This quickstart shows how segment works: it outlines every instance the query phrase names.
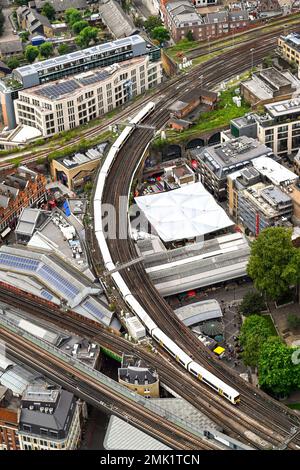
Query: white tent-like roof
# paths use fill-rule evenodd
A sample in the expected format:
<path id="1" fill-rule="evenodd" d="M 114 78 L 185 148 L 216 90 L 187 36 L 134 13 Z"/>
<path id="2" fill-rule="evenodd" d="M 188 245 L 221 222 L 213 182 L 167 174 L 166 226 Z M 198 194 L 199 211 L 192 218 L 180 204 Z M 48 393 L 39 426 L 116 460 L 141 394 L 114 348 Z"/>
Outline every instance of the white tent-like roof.
<path id="1" fill-rule="evenodd" d="M 143 196 L 135 198 L 137 204 L 163 241 L 167 242 L 175 240 L 192 238 L 216 231 L 229 226 L 234 225 L 222 208 L 216 202 L 213 197 L 204 187 L 201 182 L 184 186 L 178 189 L 162 193 Z"/>

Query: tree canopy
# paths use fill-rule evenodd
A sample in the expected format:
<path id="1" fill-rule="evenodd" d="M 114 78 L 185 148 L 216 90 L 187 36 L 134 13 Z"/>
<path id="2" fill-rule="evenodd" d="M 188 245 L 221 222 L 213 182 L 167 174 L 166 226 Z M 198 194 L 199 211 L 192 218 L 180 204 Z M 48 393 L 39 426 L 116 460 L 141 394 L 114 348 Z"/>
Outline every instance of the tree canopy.
<path id="1" fill-rule="evenodd" d="M 89 24 L 88 22 L 84 20 L 81 20 L 74 23 L 73 23 L 72 27 L 73 33 L 77 35 L 78 34 L 85 28 L 88 26 L 89 26 Z"/>
<path id="2" fill-rule="evenodd" d="M 92 41 L 96 41 L 96 40 L 98 36 L 98 29 L 94 27 L 88 26 L 82 30 L 76 38 L 76 43 L 81 47 L 88 47 Z"/>
<path id="3" fill-rule="evenodd" d="M 272 330 L 266 319 L 261 316 L 257 315 L 252 315 L 247 317 L 241 328 L 240 338 L 240 342 L 244 350 L 242 354 L 243 360 L 246 365 L 252 366 L 256 366 L 258 363 L 261 348 L 264 343 L 272 334 Z"/>
<path id="4" fill-rule="evenodd" d="M 6 63 L 8 67 L 12 70 L 20 66 L 20 62 L 18 58 L 14 57 L 10 57 L 10 58 L 6 60 Z"/>
<path id="5" fill-rule="evenodd" d="M 156 40 L 161 44 L 164 42 L 168 41 L 170 39 L 170 35 L 168 31 L 165 27 L 161 26 L 156 26 L 151 32 L 151 37 Z"/>
<path id="6" fill-rule="evenodd" d="M 75 23 L 81 20 L 82 20 L 82 15 L 80 11 L 74 8 L 70 8 L 65 11 L 65 19 L 67 23 L 71 26 Z"/>
<path id="7" fill-rule="evenodd" d="M 241 313 L 245 316 L 251 315 L 254 314 L 258 314 L 265 309 L 265 302 L 261 294 L 255 291 L 249 291 L 251 292 L 247 292 L 243 298 L 242 302 L 239 309 Z"/>
<path id="8" fill-rule="evenodd" d="M 70 48 L 68 44 L 66 43 L 60 43 L 58 47 L 58 51 L 60 55 L 67 54 L 69 52 Z"/>
<path id="9" fill-rule="evenodd" d="M 25 56 L 26 60 L 30 63 L 33 63 L 38 56 L 39 55 L 39 51 L 38 47 L 30 45 L 28 45 L 25 50 Z"/>
<path id="10" fill-rule="evenodd" d="M 41 44 L 39 48 L 40 53 L 42 57 L 46 58 L 50 57 L 53 53 L 53 44 L 49 42 L 44 42 L 46 43 Z"/>
<path id="11" fill-rule="evenodd" d="M 0 11 L 0 37 L 3 33 L 4 22 L 5 20 L 4 15 L 2 11 Z"/>
<path id="12" fill-rule="evenodd" d="M 273 393 L 287 395 L 293 390 L 300 388 L 300 364 L 294 364 L 292 360 L 292 355 L 296 348 L 287 347 L 278 337 L 271 337 L 261 346 L 260 355 L 258 366 L 259 378 L 259 383 L 262 388 Z"/>
<path id="13" fill-rule="evenodd" d="M 248 275 L 253 279 L 255 287 L 261 292 L 265 292 L 271 298 L 275 300 L 288 291 L 290 286 L 294 284 L 298 284 L 300 277 L 300 250 L 294 247 L 291 240 L 291 230 L 283 227 L 271 227 L 262 231 L 258 238 L 252 244 L 251 249 L 251 253 L 247 269 Z"/>
<path id="14" fill-rule="evenodd" d="M 55 18 L 55 10 L 53 6 L 53 5 L 48 2 L 47 2 L 43 5 L 42 12 L 41 10 L 42 15 L 46 16 L 50 21 L 53 21 Z"/>
<path id="15" fill-rule="evenodd" d="M 161 16 L 149 16 L 148 18 L 143 24 L 148 33 L 149 33 L 156 27 L 164 26 L 160 17 Z"/>

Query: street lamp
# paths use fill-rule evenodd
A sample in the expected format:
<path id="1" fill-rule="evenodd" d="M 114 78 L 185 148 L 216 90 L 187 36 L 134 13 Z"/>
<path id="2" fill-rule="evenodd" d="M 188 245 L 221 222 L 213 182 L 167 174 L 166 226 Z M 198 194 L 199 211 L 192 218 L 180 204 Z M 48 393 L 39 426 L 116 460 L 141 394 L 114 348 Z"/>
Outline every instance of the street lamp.
<path id="1" fill-rule="evenodd" d="M 250 49 L 251 57 L 251 73 L 253 70 L 254 54 L 255 49 L 253 48 Z"/>
<path id="2" fill-rule="evenodd" d="M 211 37 L 209 34 L 208 38 L 209 46 L 209 56 L 210 54 L 210 41 Z"/>

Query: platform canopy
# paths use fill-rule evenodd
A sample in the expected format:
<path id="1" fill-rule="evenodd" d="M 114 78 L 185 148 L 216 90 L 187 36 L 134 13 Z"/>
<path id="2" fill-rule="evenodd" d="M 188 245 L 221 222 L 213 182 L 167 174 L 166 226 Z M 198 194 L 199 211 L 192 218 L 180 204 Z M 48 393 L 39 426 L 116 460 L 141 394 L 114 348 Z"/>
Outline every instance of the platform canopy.
<path id="1" fill-rule="evenodd" d="M 233 225 L 226 213 L 217 203 L 209 192 L 204 187 L 201 182 L 185 185 L 181 188 L 161 193 L 142 196 L 134 198 L 139 208 L 164 242 L 193 238 L 217 231 L 226 227 Z"/>

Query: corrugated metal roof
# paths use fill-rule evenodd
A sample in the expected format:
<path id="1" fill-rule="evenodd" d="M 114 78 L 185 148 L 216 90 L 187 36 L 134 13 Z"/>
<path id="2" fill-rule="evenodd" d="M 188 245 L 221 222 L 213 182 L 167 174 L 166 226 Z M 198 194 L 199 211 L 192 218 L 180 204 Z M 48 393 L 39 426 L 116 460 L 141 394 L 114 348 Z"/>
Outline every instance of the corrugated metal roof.
<path id="1" fill-rule="evenodd" d="M 104 448 L 107 450 L 168 450 L 171 449 L 164 444 L 128 423 L 113 415 L 110 419 L 104 441 Z"/>

